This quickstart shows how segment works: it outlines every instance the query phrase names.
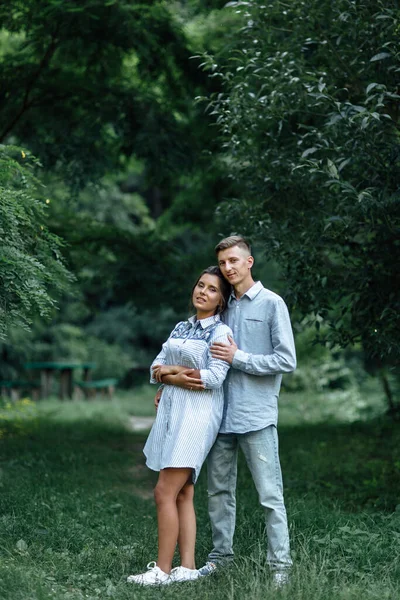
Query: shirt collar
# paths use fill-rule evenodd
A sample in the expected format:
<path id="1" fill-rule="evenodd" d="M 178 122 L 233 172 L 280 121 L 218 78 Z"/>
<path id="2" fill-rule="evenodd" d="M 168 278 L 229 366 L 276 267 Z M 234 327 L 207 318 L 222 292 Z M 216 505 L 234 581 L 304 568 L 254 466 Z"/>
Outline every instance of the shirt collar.
<path id="1" fill-rule="evenodd" d="M 218 313 L 217 315 L 213 315 L 207 318 L 202 319 L 198 321 L 195 315 L 191 316 L 188 320 L 192 325 L 192 326 L 196 326 L 199 322 L 201 326 L 204 329 L 210 325 L 220 321 L 220 316 Z"/>
<path id="2" fill-rule="evenodd" d="M 254 283 L 252 287 L 243 294 L 248 296 L 250 300 L 253 300 L 263 288 L 263 284 L 259 281 L 255 283 Z"/>
<path id="3" fill-rule="evenodd" d="M 263 288 L 263 284 L 259 281 L 255 283 L 241 296 L 246 296 L 251 300 L 253 300 Z M 233 287 L 232 290 L 229 300 L 230 304 L 233 300 L 237 300 L 234 291 Z"/>

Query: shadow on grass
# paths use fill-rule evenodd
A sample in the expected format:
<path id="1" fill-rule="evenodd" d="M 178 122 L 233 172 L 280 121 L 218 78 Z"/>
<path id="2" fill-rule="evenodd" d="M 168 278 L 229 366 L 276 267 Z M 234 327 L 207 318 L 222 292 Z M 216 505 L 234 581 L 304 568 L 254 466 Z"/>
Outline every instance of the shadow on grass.
<path id="1" fill-rule="evenodd" d="M 399 503 L 400 485 L 400 424 L 387 419 L 375 420 L 375 421 L 346 424 L 320 424 L 295 427 L 281 427 L 280 432 L 281 456 L 286 494 L 311 494 L 328 501 L 340 502 L 345 509 L 358 511 L 367 509 L 393 511 Z"/>

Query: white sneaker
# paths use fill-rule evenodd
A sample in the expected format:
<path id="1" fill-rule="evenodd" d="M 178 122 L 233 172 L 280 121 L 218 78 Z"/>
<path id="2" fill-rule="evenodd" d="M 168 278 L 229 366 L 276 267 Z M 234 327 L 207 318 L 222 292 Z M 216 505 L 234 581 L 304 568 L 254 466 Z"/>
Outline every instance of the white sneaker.
<path id="1" fill-rule="evenodd" d="M 197 579 L 201 576 L 197 569 L 191 569 L 181 566 L 180 566 L 171 570 L 170 576 L 171 582 L 177 582 L 192 581 Z"/>
<path id="2" fill-rule="evenodd" d="M 284 571 L 277 571 L 272 573 L 273 581 L 273 586 L 276 590 L 277 589 L 281 588 L 289 584 L 290 577 L 289 579 L 289 573 Z"/>
<path id="3" fill-rule="evenodd" d="M 144 573 L 136 575 L 131 575 L 127 577 L 127 582 L 134 583 L 145 586 L 160 585 L 167 585 L 171 583 L 170 579 L 170 575 L 164 572 L 157 566 L 155 561 L 151 561 L 147 566 L 148 571 Z"/>

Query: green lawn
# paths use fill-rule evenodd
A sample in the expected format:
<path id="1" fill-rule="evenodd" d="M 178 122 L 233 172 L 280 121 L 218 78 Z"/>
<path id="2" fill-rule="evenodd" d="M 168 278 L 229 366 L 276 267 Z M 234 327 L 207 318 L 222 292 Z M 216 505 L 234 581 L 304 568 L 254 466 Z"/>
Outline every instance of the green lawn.
<path id="1" fill-rule="evenodd" d="M 235 568 L 205 580 L 158 589 L 141 589 L 125 583 L 127 574 L 141 571 L 156 555 L 156 520 L 151 491 L 157 476 L 145 467 L 141 450 L 147 434 L 130 432 L 125 426 L 132 414 L 152 414 L 153 389 L 146 386 L 135 392 L 122 394 L 112 401 L 103 400 L 60 403 L 54 399 L 35 405 L 24 403 L 0 407 L 0 599 L 5 600 L 91 600 L 151 598 L 173 598 L 225 600 L 283 598 L 294 600 L 380 600 L 400 598 L 400 426 L 384 419 L 355 423 L 316 423 L 317 407 L 322 397 L 282 396 L 280 436 L 283 471 L 295 566 L 290 586 L 281 592 L 272 591 L 264 560 L 263 537 L 263 517 L 245 465 L 241 463 L 238 493 L 238 523 L 235 541 L 237 559 Z M 204 469 L 195 493 L 199 528 L 197 551 L 198 564 L 203 563 L 210 548 L 210 530 L 207 517 Z"/>

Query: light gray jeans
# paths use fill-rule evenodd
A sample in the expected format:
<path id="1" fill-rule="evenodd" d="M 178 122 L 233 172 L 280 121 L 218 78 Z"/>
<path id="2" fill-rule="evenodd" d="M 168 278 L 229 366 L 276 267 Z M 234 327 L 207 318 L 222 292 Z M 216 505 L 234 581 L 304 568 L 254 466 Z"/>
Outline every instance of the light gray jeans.
<path id="1" fill-rule="evenodd" d="M 236 516 L 236 491 L 238 446 L 242 449 L 258 493 L 260 503 L 265 512 L 267 540 L 267 562 L 272 570 L 285 570 L 291 567 L 289 538 L 286 511 L 284 503 L 281 468 L 279 458 L 277 428 L 273 424 L 261 430 L 242 434 L 219 434 L 209 454 L 207 463 L 208 479 L 209 514 L 212 528 L 213 549 L 208 557 L 211 562 L 224 563 L 233 559 L 233 540 Z"/>

